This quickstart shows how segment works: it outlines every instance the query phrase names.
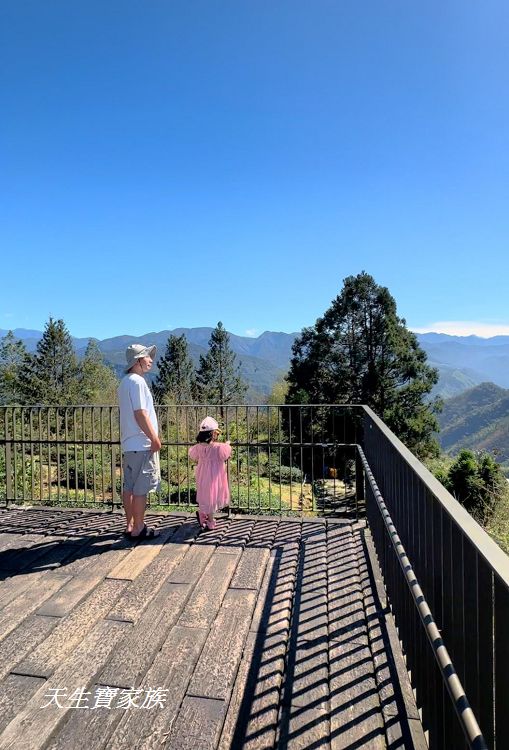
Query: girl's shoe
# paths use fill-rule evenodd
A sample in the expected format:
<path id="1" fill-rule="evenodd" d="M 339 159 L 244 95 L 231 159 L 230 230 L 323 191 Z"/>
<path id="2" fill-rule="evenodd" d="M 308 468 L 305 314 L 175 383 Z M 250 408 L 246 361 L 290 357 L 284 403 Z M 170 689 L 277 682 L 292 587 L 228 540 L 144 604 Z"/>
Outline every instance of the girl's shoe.
<path id="1" fill-rule="evenodd" d="M 207 529 L 212 530 L 216 529 L 217 525 L 217 523 L 215 519 L 210 519 L 212 520 L 207 519 L 206 525 Z"/>
<path id="2" fill-rule="evenodd" d="M 207 520 L 207 515 L 201 511 L 197 510 L 196 513 L 199 525 L 203 528 L 205 528 Z"/>

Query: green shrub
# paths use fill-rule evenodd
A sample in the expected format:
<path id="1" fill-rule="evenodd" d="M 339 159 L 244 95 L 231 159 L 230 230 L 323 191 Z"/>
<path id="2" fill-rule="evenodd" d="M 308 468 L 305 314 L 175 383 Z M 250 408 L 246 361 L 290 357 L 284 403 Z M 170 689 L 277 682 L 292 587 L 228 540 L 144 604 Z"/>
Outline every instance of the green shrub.
<path id="1" fill-rule="evenodd" d="M 462 450 L 450 467 L 442 482 L 455 497 L 480 524 L 485 525 L 489 522 L 493 515 L 497 504 L 506 492 L 507 484 L 499 465 L 489 453 L 474 453 L 469 450 Z"/>
<path id="2" fill-rule="evenodd" d="M 69 449 L 67 454 L 61 453 L 59 459 L 60 464 L 59 468 L 58 479 L 61 487 L 67 489 L 91 489 L 95 487 L 97 492 L 101 492 L 104 486 L 104 492 L 111 492 L 112 488 L 111 465 L 111 455 L 105 452 L 104 457 L 101 455 L 101 451 L 96 449 L 94 454 L 93 449 L 84 450 L 81 446 L 75 452 L 74 448 Z"/>

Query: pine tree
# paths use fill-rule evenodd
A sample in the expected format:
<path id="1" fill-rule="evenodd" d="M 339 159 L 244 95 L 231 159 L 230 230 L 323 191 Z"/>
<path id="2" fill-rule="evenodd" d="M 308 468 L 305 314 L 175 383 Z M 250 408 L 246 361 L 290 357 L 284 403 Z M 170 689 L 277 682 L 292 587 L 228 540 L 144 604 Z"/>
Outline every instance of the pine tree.
<path id="1" fill-rule="evenodd" d="M 152 386 L 156 403 L 191 404 L 195 387 L 195 378 L 193 365 L 188 352 L 188 346 L 185 334 L 180 336 L 170 335 L 167 341 L 165 353 L 158 362 L 158 374 Z"/>
<path id="2" fill-rule="evenodd" d="M 21 382 L 21 377 L 23 372 L 29 365 L 30 356 L 26 350 L 25 346 L 22 341 L 15 338 L 12 331 L 8 331 L 5 337 L 0 340 L 0 404 L 24 404 L 24 393 Z"/>
<path id="3" fill-rule="evenodd" d="M 71 337 L 63 320 L 54 320 L 50 318 L 46 326 L 42 337 L 38 343 L 36 351 L 30 361 L 30 365 L 21 375 L 21 381 L 26 403 L 50 405 L 60 405 L 76 403 L 79 395 L 79 368 L 77 359 L 74 351 Z"/>
<path id="4" fill-rule="evenodd" d="M 438 378 L 438 371 L 426 364 L 426 354 L 420 347 L 414 334 L 407 329 L 405 321 L 397 316 L 395 301 L 386 287 L 378 286 L 370 275 L 363 273 L 346 278 L 341 292 L 314 327 L 306 328 L 295 341 L 288 379 L 290 385 L 286 403 L 359 403 L 369 405 L 411 450 L 423 457 L 437 452 L 437 444 L 432 434 L 439 430 L 435 414 L 440 407 L 439 402 L 430 400 L 429 395 Z"/>
<path id="5" fill-rule="evenodd" d="M 212 332 L 209 342 L 209 350 L 206 356 L 200 356 L 200 363 L 196 375 L 196 381 L 198 400 L 203 403 L 216 404 L 241 403 L 247 390 L 247 386 L 239 375 L 240 366 L 237 362 L 235 353 L 230 349 L 229 336 L 220 321 Z"/>
<path id="6" fill-rule="evenodd" d="M 116 399 L 116 392 L 118 385 L 118 379 L 112 369 L 105 364 L 103 357 L 96 340 L 90 339 L 86 349 L 84 357 L 79 367 L 79 402 L 87 404 L 104 404 L 113 403 Z"/>

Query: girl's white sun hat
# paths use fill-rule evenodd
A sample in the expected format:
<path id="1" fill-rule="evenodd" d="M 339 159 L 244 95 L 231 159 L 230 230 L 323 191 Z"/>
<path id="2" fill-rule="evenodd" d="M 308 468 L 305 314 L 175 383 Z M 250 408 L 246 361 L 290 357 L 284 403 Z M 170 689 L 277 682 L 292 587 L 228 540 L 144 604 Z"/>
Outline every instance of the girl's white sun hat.
<path id="1" fill-rule="evenodd" d="M 209 431 L 218 430 L 219 428 L 218 422 L 213 418 L 207 415 L 202 421 L 199 428 L 200 432 L 204 432 Z"/>

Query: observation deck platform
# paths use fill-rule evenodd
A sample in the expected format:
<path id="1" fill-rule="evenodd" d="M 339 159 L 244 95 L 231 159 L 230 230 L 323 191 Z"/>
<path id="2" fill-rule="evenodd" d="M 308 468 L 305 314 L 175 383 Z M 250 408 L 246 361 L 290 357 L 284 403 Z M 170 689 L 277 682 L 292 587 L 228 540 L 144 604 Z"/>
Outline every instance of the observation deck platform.
<path id="1" fill-rule="evenodd" d="M 211 750 L 284 748 L 314 750 L 425 748 L 424 737 L 390 613 L 385 608 L 384 594 L 367 524 L 337 519 L 223 516 L 216 531 L 201 531 L 194 517 L 181 513 L 147 513 L 148 522 L 159 530 L 159 537 L 134 544 L 122 536 L 123 514 L 90 510 L 12 507 L 0 511 L 0 749 L 19 747 L 25 750 L 130 750 Z"/>

